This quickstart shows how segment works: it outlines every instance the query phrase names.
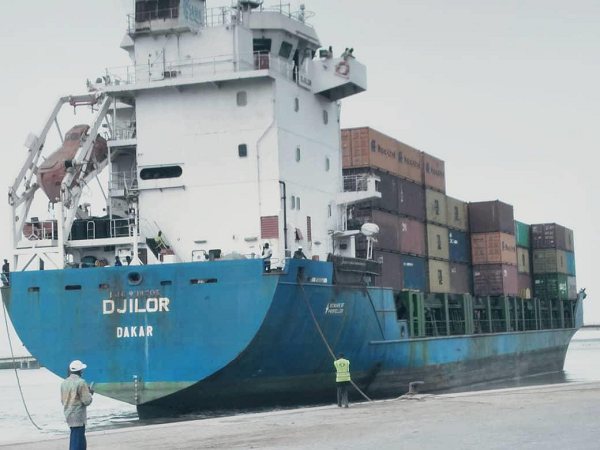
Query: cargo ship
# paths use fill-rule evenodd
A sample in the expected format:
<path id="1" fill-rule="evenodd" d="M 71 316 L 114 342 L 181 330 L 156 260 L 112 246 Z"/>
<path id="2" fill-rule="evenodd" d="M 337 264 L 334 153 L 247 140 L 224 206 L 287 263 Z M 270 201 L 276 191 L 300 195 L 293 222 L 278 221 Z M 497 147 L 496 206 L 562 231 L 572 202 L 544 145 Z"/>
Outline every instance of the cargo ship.
<path id="1" fill-rule="evenodd" d="M 305 7 L 294 13 L 286 6 L 268 8 L 258 1 L 239 1 L 233 8 L 209 8 L 203 0 L 136 0 L 134 13 L 128 16 L 121 48 L 130 54 L 132 66 L 110 69 L 88 83 L 88 93 L 59 97 L 41 130 L 26 137 L 26 161 L 9 190 L 13 251 L 9 285 L 2 288 L 2 300 L 23 343 L 42 365 L 62 377 L 70 360 L 80 359 L 88 365 L 85 375 L 99 393 L 135 405 L 141 417 L 203 410 L 332 401 L 336 379 L 329 348 L 350 358 L 353 382 L 372 398 L 403 394 L 411 381 L 422 380 L 430 391 L 478 382 L 562 370 L 569 341 L 581 323 L 583 293 L 576 293 L 572 232 L 555 224 L 526 225 L 514 221 L 512 206 L 498 201 L 466 203 L 445 195 L 445 162 L 369 128 L 340 130 L 341 100 L 367 90 L 367 69 L 348 49 L 339 57 L 323 48 Z M 52 152 L 43 146 L 54 125 L 61 140 L 59 113 L 65 105 L 94 110 L 92 122 L 69 131 L 60 148 Z M 82 190 L 105 170 L 109 171 L 102 216 L 81 202 Z M 31 217 L 33 199 L 45 195 L 50 205 L 47 218 Z"/>

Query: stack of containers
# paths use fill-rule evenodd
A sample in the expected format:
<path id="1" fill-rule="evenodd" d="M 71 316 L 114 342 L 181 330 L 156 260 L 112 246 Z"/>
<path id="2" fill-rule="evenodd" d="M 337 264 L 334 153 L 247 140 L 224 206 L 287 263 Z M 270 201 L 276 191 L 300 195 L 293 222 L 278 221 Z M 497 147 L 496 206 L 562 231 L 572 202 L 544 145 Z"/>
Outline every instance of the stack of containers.
<path id="1" fill-rule="evenodd" d="M 468 294 L 472 293 L 472 275 L 469 231 L 468 208 L 467 203 L 451 197 L 446 197 L 447 211 L 447 223 L 449 230 L 449 259 L 450 281 L 451 293 L 456 294 Z"/>
<path id="2" fill-rule="evenodd" d="M 531 230 L 533 253 L 534 292 L 536 297 L 545 300 L 575 300 L 577 297 L 573 231 L 569 229 L 554 223 L 532 225 Z"/>
<path id="3" fill-rule="evenodd" d="M 514 232 L 514 215 L 512 206 L 499 201 L 480 202 L 470 203 L 468 207 L 471 238 L 474 296 L 513 296 L 518 294 L 517 269 L 517 253 Z"/>
<path id="4" fill-rule="evenodd" d="M 421 152 L 377 131 L 367 127 L 342 130 L 342 146 L 344 175 L 354 175 L 373 174 L 380 178 L 378 189 L 382 195 L 381 199 L 362 202 L 354 206 L 351 211 L 352 218 L 360 223 L 371 222 L 381 227 L 373 253 L 374 258 L 383 260 L 383 273 L 377 280 L 377 284 L 398 290 L 405 289 L 425 290 L 425 231 L 424 192 L 422 184 Z M 356 242 L 358 256 L 366 256 L 366 239 L 362 236 L 358 236 Z"/>
<path id="5" fill-rule="evenodd" d="M 515 238 L 517 249 L 517 263 L 518 277 L 517 281 L 518 291 L 518 296 L 525 299 L 529 299 L 533 297 L 533 280 L 531 274 L 531 241 L 530 237 L 531 233 L 531 227 L 523 222 L 515 221 Z"/>
<path id="6" fill-rule="evenodd" d="M 445 169 L 443 161 L 423 152 L 421 158 L 422 177 L 425 188 L 425 196 L 427 259 L 427 264 L 429 292 L 438 293 L 451 293 L 450 258 L 447 199 L 445 192 Z"/>

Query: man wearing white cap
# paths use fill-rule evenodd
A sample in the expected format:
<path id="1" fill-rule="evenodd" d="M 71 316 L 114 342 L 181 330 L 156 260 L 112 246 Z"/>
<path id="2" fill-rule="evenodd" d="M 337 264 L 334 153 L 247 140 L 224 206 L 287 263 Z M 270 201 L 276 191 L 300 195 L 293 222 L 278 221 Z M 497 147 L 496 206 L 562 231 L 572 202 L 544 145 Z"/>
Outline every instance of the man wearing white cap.
<path id="1" fill-rule="evenodd" d="M 92 402 L 93 391 L 81 377 L 83 371 L 87 366 L 77 359 L 69 364 L 69 377 L 62 382 L 61 387 L 61 398 L 67 423 L 71 430 L 70 441 L 70 450 L 86 450 L 87 446 L 85 435 L 85 427 L 87 423 L 87 408 Z"/>

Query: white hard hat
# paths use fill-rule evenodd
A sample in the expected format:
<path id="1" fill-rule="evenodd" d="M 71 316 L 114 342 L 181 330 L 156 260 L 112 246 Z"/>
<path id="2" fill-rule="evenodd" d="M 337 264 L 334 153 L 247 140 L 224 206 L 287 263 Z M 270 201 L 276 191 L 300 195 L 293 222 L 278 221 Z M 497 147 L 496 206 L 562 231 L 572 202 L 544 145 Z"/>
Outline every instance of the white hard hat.
<path id="1" fill-rule="evenodd" d="M 87 368 L 87 365 L 78 360 L 75 360 L 71 362 L 69 366 L 69 370 L 73 372 L 78 372 L 83 370 Z"/>
<path id="2" fill-rule="evenodd" d="M 302 246 L 300 246 L 299 245 L 298 250 L 302 250 Z"/>

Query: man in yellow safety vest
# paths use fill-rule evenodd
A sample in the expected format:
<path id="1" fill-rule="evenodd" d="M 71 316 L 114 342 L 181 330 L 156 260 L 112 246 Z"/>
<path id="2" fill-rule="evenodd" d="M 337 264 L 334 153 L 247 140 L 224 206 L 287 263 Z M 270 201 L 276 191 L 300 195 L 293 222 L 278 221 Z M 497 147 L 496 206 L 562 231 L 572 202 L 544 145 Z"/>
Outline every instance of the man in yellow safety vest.
<path id="1" fill-rule="evenodd" d="M 349 406 L 348 401 L 348 386 L 351 380 L 349 368 L 350 364 L 349 360 L 345 359 L 343 354 L 341 352 L 334 364 L 336 371 L 337 397 L 337 401 L 338 407 L 342 407 L 342 405 L 347 408 Z"/>

